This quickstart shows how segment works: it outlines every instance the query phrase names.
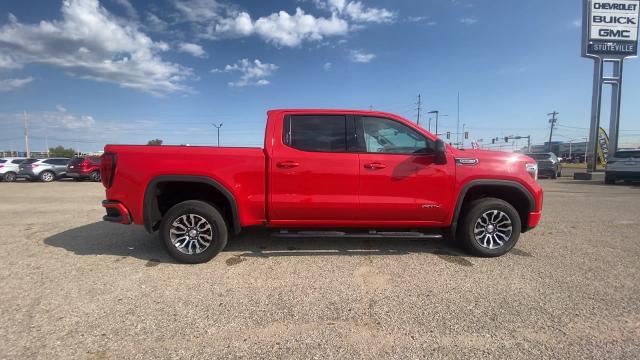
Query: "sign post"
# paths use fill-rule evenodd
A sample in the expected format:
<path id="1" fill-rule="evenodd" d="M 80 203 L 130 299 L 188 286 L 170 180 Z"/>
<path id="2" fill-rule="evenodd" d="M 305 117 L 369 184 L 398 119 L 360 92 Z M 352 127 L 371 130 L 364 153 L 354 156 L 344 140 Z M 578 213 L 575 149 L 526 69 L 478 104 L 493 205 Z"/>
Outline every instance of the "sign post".
<path id="1" fill-rule="evenodd" d="M 622 73 L 624 59 L 638 56 L 638 26 L 640 15 L 640 0 L 583 0 L 583 23 L 582 56 L 594 59 L 594 70 L 591 115 L 589 138 L 587 153 L 587 169 L 589 173 L 595 172 L 598 160 L 598 147 L 603 84 L 612 84 L 611 108 L 609 131 L 609 154 L 614 154 L 617 149 L 621 99 Z M 610 77 L 604 75 L 604 65 L 610 62 L 613 66 L 613 72 Z"/>

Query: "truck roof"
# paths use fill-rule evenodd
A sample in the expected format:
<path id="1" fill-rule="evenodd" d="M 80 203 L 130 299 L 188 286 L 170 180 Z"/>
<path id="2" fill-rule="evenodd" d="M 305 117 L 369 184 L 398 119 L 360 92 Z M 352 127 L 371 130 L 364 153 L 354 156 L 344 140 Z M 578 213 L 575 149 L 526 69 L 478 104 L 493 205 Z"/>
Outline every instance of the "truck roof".
<path id="1" fill-rule="evenodd" d="M 280 113 L 284 112 L 291 113 L 308 113 L 331 114 L 335 113 L 373 115 L 372 116 L 378 115 L 398 117 L 403 117 L 389 112 L 373 110 L 342 109 L 335 109 L 327 108 L 323 109 L 319 108 L 290 108 L 288 109 L 272 109 L 267 112 L 268 114 L 275 113 Z"/>

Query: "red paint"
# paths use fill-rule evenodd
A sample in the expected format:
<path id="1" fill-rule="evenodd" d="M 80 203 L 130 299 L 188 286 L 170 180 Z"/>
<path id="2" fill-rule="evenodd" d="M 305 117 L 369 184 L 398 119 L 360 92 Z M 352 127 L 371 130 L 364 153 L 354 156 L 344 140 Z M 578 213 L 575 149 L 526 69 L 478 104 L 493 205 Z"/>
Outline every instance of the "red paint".
<path id="1" fill-rule="evenodd" d="M 447 146 L 447 164 L 435 164 L 433 155 L 410 155 L 394 154 L 305 152 L 285 145 L 283 141 L 283 120 L 285 115 L 300 114 L 340 114 L 362 116 L 385 117 L 405 124 L 434 141 L 436 137 L 410 121 L 389 113 L 367 111 L 311 109 L 307 110 L 274 110 L 268 112 L 264 149 L 252 148 L 112 145 L 105 146 L 106 157 L 114 154 L 116 163 L 111 186 L 106 191 L 106 199 L 120 202 L 129 210 L 134 224 L 143 224 L 143 203 L 145 190 L 152 179 L 162 175 L 188 175 L 206 177 L 216 181 L 232 194 L 237 203 L 240 222 L 243 227 L 261 225 L 272 227 L 348 227 L 381 228 L 447 227 L 452 223 L 458 199 L 465 185 L 474 180 L 508 180 L 522 185 L 535 198 L 535 210 L 529 218 L 529 227 L 537 226 L 542 205 L 542 190 L 526 171 L 525 163 L 533 163 L 533 159 L 517 154 L 476 150 L 460 150 Z M 112 161 L 105 162 L 103 157 L 103 183 L 107 184 L 111 177 L 106 171 L 111 169 Z M 480 160 L 476 165 L 457 165 L 455 158 L 472 158 Z"/>

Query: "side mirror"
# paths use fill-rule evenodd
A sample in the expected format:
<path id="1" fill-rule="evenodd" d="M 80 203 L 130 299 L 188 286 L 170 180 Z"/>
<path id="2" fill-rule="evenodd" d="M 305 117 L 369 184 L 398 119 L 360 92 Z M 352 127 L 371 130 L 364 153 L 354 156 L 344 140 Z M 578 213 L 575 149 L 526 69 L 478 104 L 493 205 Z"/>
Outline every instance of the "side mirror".
<path id="1" fill-rule="evenodd" d="M 446 147 L 445 142 L 438 138 L 435 143 L 435 163 L 438 164 L 442 165 L 447 163 L 446 154 Z"/>

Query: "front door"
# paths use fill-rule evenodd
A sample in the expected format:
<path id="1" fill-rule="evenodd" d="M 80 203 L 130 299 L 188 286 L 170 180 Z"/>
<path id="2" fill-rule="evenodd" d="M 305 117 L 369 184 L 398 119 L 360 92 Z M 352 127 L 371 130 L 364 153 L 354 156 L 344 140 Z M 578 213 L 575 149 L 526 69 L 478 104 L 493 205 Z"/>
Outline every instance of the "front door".
<path id="1" fill-rule="evenodd" d="M 338 226 L 358 218 L 358 185 L 359 169 L 358 154 L 348 152 L 348 134 L 354 134 L 352 117 L 343 115 L 291 115 L 285 117 L 282 137 L 277 136 L 271 159 L 269 184 L 270 190 L 269 215 L 272 224 L 281 226 L 292 225 L 309 225 Z"/>
<path id="2" fill-rule="evenodd" d="M 447 221 L 453 192 L 455 165 L 450 162 L 444 165 L 436 164 L 434 154 L 435 142 L 417 131 L 398 121 L 379 117 L 364 117 L 356 119 L 355 124 L 364 152 L 359 155 L 360 179 L 359 191 L 361 216 L 366 222 L 374 224 L 403 225 L 437 225 Z"/>

